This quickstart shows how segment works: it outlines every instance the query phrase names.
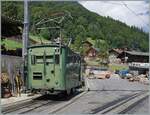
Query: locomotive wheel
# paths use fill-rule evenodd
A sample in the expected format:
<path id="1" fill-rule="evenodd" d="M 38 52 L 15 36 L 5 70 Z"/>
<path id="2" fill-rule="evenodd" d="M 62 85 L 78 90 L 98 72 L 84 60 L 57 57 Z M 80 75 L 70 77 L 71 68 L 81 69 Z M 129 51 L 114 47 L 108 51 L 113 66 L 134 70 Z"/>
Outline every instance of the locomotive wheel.
<path id="1" fill-rule="evenodd" d="M 31 93 L 35 94 L 37 92 L 35 91 L 37 90 L 33 89 L 32 88 Z"/>
<path id="2" fill-rule="evenodd" d="M 69 93 L 73 94 L 77 91 L 76 90 L 75 88 L 71 88 L 71 92 Z"/>
<path id="3" fill-rule="evenodd" d="M 70 95 L 71 93 L 71 89 L 69 90 L 70 89 L 66 90 L 67 95 Z"/>
<path id="4" fill-rule="evenodd" d="M 69 96 L 71 93 L 71 88 L 70 90 L 66 90 L 61 93 L 65 96 Z"/>

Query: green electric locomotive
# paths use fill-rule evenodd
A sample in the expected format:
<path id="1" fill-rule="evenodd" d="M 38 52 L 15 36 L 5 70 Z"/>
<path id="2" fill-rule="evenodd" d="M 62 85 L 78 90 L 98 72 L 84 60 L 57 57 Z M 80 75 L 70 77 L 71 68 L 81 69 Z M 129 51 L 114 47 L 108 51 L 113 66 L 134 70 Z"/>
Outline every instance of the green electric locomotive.
<path id="1" fill-rule="evenodd" d="M 31 91 L 51 92 L 49 93 L 60 92 L 65 92 L 68 94 L 73 91 L 74 91 L 74 89 L 81 86 L 82 85 L 81 70 L 81 58 L 79 54 L 73 52 L 68 46 L 62 45 L 56 43 L 50 44 L 44 44 L 36 45 L 28 47 L 27 64 L 27 78 L 28 89 L 33 90 Z"/>

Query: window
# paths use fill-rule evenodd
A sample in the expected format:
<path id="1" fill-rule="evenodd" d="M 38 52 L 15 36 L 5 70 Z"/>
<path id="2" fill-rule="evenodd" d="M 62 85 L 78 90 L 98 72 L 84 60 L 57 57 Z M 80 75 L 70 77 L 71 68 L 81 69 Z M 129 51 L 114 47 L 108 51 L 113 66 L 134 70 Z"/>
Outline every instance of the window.
<path id="1" fill-rule="evenodd" d="M 59 55 L 55 55 L 55 64 L 59 64 L 60 60 L 59 57 Z"/>
<path id="2" fill-rule="evenodd" d="M 31 64 L 33 64 L 34 65 L 36 61 L 36 56 L 35 55 L 31 55 Z"/>
<path id="3" fill-rule="evenodd" d="M 60 58 L 59 60 L 59 55 L 54 55 L 56 56 L 52 55 L 49 55 L 45 56 L 45 59 L 44 58 L 44 56 L 38 56 L 32 55 L 31 58 L 31 64 L 34 64 L 32 65 L 37 64 L 43 64 L 45 62 L 47 64 L 52 63 L 50 64 L 55 64 L 53 63 L 58 64 L 59 64 Z M 55 57 L 55 61 L 54 63 L 54 59 Z"/>
<path id="4" fill-rule="evenodd" d="M 54 63 L 53 59 L 54 61 L 54 56 L 53 55 L 50 55 L 46 56 L 46 61 L 45 59 L 46 63 Z"/>
<path id="5" fill-rule="evenodd" d="M 43 63 L 43 56 L 36 56 L 36 63 Z"/>

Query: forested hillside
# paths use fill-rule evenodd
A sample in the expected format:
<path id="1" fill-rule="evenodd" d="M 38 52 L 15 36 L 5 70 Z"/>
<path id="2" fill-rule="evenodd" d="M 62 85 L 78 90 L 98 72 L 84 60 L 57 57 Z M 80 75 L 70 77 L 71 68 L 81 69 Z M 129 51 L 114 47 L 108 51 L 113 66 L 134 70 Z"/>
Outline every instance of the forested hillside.
<path id="1" fill-rule="evenodd" d="M 34 30 L 33 28 L 35 23 L 39 20 L 45 18 L 50 18 L 52 14 L 62 12 L 70 12 L 71 16 L 71 18 L 66 19 L 63 24 L 63 35 L 64 39 L 71 38 L 75 39 L 74 40 L 73 48 L 77 51 L 81 51 L 80 46 L 82 41 L 84 41 L 88 38 L 95 40 L 95 47 L 100 48 L 100 51 L 105 51 L 109 48 L 122 48 L 126 47 L 131 49 L 144 51 L 148 51 L 148 33 L 143 32 L 142 30 L 135 27 L 130 27 L 126 25 L 126 24 L 108 17 L 103 17 L 95 13 L 89 11 L 77 2 L 33 2 L 31 3 L 30 4 L 30 31 L 33 35 L 34 34 Z M 9 16 L 23 21 L 23 2 L 2 2 L 2 15 Z M 49 39 L 48 35 L 47 30 L 41 32 L 40 33 L 45 39 Z"/>

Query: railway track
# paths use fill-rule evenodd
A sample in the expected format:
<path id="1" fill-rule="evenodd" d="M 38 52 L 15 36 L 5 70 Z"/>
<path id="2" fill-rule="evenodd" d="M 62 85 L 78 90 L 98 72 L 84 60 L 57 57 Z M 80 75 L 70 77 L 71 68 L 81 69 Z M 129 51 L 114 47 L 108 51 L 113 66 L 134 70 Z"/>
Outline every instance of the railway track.
<path id="1" fill-rule="evenodd" d="M 130 109 L 133 107 L 134 107 L 134 105 L 139 103 L 139 102 L 143 100 L 149 96 L 148 92 L 143 91 L 139 93 L 137 93 L 123 97 L 113 101 L 105 104 L 99 107 L 93 109 L 86 113 L 91 114 L 124 114 Z"/>
<path id="2" fill-rule="evenodd" d="M 48 99 L 48 101 L 46 96 L 46 99 L 38 99 L 23 103 L 23 104 L 18 105 L 11 107 L 7 107 L 1 110 L 3 114 L 14 113 L 20 114 L 37 113 L 42 113 L 55 114 L 61 112 L 59 111 L 63 111 L 68 107 L 75 102 L 81 97 L 88 93 L 89 92 L 85 92 L 79 93 L 79 92 L 75 94 L 68 97 L 63 98 L 53 97 L 55 99 Z M 86 111 L 87 114 L 110 114 L 123 114 L 127 112 L 137 104 L 149 96 L 148 92 L 146 91 L 140 91 L 138 92 L 134 92 L 134 95 L 132 92 L 132 95 L 130 94 L 127 95 L 118 99 L 105 104 L 101 106 L 96 106 L 98 107 Z"/>
<path id="3" fill-rule="evenodd" d="M 50 114 L 54 114 L 63 109 L 64 109 L 72 104 L 77 100 L 87 93 L 87 91 L 86 91 L 82 93 L 76 97 L 64 104 L 54 110 L 48 113 Z"/>
<path id="4" fill-rule="evenodd" d="M 22 114 L 33 113 L 38 110 L 38 111 L 42 112 L 44 109 L 42 108 L 47 108 L 45 107 L 49 108 L 56 105 L 57 107 L 57 104 L 65 103 L 66 104 L 62 104 L 59 108 L 54 109 L 54 111 L 52 111 L 52 112 L 60 110 L 61 108 L 70 104 L 71 103 L 72 103 L 83 95 L 85 92 L 78 92 L 74 94 L 67 97 L 60 97 L 54 96 L 50 97 L 46 96 L 47 97 L 42 97 L 29 101 L 19 104 L 17 104 L 15 105 L 2 108 L 2 113 L 5 114 Z"/>
<path id="5" fill-rule="evenodd" d="M 46 101 L 36 100 L 32 100 L 27 102 L 26 102 L 16 105 L 10 106 L 3 108 L 2 109 L 2 113 L 5 114 L 11 113 L 19 111 L 19 115 L 21 112 L 22 114 L 25 113 L 29 112 L 33 110 L 42 106 L 47 105 L 51 103 L 53 103 L 53 101 Z"/>

